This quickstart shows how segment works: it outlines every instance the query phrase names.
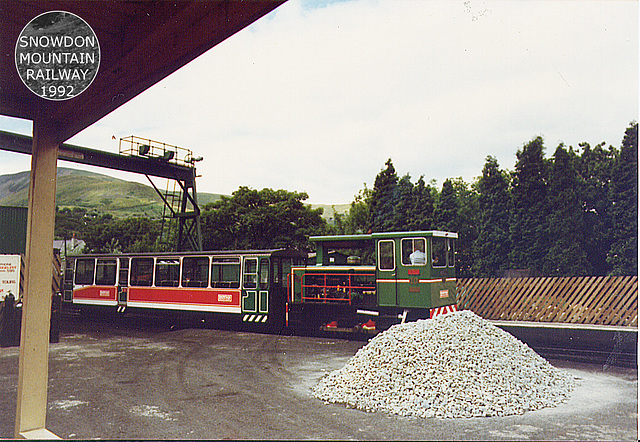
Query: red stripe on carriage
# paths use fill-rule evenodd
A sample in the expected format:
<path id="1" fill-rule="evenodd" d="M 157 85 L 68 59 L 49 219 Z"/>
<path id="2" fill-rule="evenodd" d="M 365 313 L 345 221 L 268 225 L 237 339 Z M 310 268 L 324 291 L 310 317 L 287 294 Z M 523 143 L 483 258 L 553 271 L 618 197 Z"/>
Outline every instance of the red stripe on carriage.
<path id="1" fill-rule="evenodd" d="M 74 299 L 103 300 L 116 300 L 116 287 L 110 286 L 89 286 L 74 290 L 73 295 Z"/>
<path id="2" fill-rule="evenodd" d="M 171 288 L 163 287 L 159 288 L 141 287 L 129 287 L 128 301 L 139 302 L 183 304 L 189 305 L 191 304 L 206 305 L 235 306 L 239 307 L 241 298 L 240 290 L 201 289 L 187 288 Z"/>

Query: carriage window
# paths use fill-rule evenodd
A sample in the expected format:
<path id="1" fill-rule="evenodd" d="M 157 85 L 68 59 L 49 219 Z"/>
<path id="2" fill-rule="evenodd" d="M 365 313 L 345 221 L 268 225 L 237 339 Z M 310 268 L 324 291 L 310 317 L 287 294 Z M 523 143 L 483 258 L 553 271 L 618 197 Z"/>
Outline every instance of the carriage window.
<path id="1" fill-rule="evenodd" d="M 76 261 L 75 280 L 75 284 L 80 285 L 92 285 L 94 280 L 94 275 L 95 259 L 91 258 L 92 259 L 79 259 Z"/>
<path id="2" fill-rule="evenodd" d="M 402 239 L 401 243 L 402 249 L 402 265 L 426 265 L 426 255 L 425 250 L 426 240 L 423 238 L 410 238 L 408 239 Z"/>
<path id="3" fill-rule="evenodd" d="M 257 288 L 258 258 L 246 258 L 244 261 L 244 279 L 243 286 L 246 288 Z"/>
<path id="4" fill-rule="evenodd" d="M 129 258 L 119 258 L 120 267 L 119 271 L 118 280 L 118 284 L 121 286 L 127 286 L 128 284 L 129 266 Z"/>
<path id="5" fill-rule="evenodd" d="M 213 257 L 211 267 L 211 286 L 219 288 L 239 288 L 240 284 L 240 258 L 236 257 Z"/>
<path id="6" fill-rule="evenodd" d="M 176 287 L 179 285 L 180 263 L 179 258 L 158 258 L 156 262 L 155 279 L 155 285 L 161 287 Z"/>
<path id="7" fill-rule="evenodd" d="M 116 277 L 116 258 L 112 259 L 97 259 L 95 285 L 115 285 Z"/>
<path id="8" fill-rule="evenodd" d="M 131 280 L 130 284 L 133 286 L 151 286 L 152 284 L 153 269 L 154 265 L 153 258 L 132 258 L 131 262 L 130 279 Z"/>
<path id="9" fill-rule="evenodd" d="M 447 264 L 447 255 L 448 249 L 447 245 L 448 241 L 447 238 L 439 237 L 432 237 L 432 263 L 433 267 L 445 267 Z"/>
<path id="10" fill-rule="evenodd" d="M 395 248 L 393 240 L 381 240 L 378 244 L 378 262 L 380 270 L 395 270 Z"/>
<path id="11" fill-rule="evenodd" d="M 261 258 L 260 261 L 260 272 L 259 270 L 260 278 L 260 288 L 263 289 L 267 289 L 269 284 L 269 260 L 266 258 Z"/>
<path id="12" fill-rule="evenodd" d="M 182 283 L 182 287 L 208 287 L 209 267 L 209 259 L 206 257 L 185 257 L 183 260 Z"/>

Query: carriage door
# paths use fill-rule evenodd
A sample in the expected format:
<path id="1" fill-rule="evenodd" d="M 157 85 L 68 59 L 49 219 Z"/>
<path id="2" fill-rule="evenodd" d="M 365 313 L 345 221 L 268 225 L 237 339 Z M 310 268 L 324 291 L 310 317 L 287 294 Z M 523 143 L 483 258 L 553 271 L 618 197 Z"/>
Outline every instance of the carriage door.
<path id="1" fill-rule="evenodd" d="M 258 313 L 267 315 L 269 312 L 269 282 L 270 278 L 269 273 L 270 267 L 268 258 L 261 258 L 259 268 L 259 292 Z M 265 318 L 263 322 L 267 321 L 266 320 L 266 315 Z"/>
<path id="2" fill-rule="evenodd" d="M 377 258 L 376 283 L 377 289 L 378 305 L 383 306 L 393 306 L 397 305 L 397 274 L 396 261 L 395 257 L 396 253 L 395 241 L 392 239 L 387 240 L 379 240 L 377 244 Z"/>
<path id="3" fill-rule="evenodd" d="M 128 284 L 129 274 L 129 258 L 119 258 L 118 285 L 118 304 L 126 305 L 127 299 Z"/>
<path id="4" fill-rule="evenodd" d="M 63 285 L 64 289 L 63 294 L 63 301 L 71 302 L 73 298 L 73 278 L 74 272 L 72 267 L 76 262 L 70 262 L 72 263 L 67 262 L 66 265 L 69 266 L 65 268 L 64 277 L 64 281 Z"/>
<path id="5" fill-rule="evenodd" d="M 268 320 L 269 306 L 269 262 L 268 258 L 244 258 L 243 275 L 242 309 L 243 317 L 243 322 L 254 322 L 264 323 Z"/>

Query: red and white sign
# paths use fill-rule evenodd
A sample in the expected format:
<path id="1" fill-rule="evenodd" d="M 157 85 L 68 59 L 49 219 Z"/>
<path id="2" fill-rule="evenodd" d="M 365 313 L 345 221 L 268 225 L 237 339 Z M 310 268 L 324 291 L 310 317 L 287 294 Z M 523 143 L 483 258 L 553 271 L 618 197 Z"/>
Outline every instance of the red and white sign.
<path id="1" fill-rule="evenodd" d="M 21 260 L 21 255 L 0 255 L 0 300 L 4 300 L 5 296 L 10 293 L 17 299 L 20 297 L 20 282 Z"/>

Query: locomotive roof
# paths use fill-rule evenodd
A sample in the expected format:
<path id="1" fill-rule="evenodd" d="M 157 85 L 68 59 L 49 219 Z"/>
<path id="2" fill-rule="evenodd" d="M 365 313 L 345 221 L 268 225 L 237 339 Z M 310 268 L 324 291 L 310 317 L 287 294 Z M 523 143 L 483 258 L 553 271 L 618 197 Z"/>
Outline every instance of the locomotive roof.
<path id="1" fill-rule="evenodd" d="M 365 234 L 343 235 L 311 236 L 309 240 L 313 242 L 330 243 L 347 247 L 351 247 L 349 244 L 359 243 L 377 239 L 394 238 L 403 237 L 401 238 L 422 237 L 441 237 L 458 238 L 458 234 L 454 232 L 441 231 L 435 230 L 429 230 L 427 231 L 411 231 L 389 232 L 381 232 Z"/>

